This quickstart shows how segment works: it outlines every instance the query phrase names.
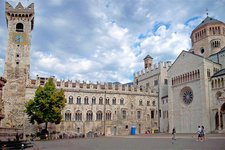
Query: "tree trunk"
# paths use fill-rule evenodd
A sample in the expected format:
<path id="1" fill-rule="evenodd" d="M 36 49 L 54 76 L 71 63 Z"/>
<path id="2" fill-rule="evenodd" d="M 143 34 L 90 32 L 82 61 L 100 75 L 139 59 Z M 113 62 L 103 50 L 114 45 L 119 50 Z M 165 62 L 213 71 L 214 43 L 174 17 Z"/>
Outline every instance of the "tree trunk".
<path id="1" fill-rule="evenodd" d="M 45 122 L 45 128 L 47 132 L 48 122 Z"/>

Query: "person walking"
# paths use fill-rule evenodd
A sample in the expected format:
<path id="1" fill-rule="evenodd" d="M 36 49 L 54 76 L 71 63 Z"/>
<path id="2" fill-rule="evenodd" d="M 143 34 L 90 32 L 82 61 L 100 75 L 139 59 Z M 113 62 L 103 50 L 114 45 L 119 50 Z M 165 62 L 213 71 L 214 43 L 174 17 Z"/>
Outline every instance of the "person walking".
<path id="1" fill-rule="evenodd" d="M 200 134 L 201 140 L 202 141 L 206 140 L 205 139 L 205 134 L 204 125 L 203 127 L 202 125 Z"/>
<path id="2" fill-rule="evenodd" d="M 202 130 L 200 126 L 198 126 L 198 130 L 197 131 L 198 137 L 197 141 L 200 141 L 201 139 L 201 130 Z"/>
<path id="3" fill-rule="evenodd" d="M 175 126 L 172 130 L 172 140 L 176 140 L 175 136 L 176 134 Z"/>

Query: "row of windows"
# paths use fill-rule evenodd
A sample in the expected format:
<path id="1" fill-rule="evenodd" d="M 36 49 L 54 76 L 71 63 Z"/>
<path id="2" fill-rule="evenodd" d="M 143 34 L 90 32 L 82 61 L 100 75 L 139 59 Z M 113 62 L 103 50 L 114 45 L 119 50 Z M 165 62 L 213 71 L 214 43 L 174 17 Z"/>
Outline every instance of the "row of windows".
<path id="1" fill-rule="evenodd" d="M 89 103 L 88 97 L 86 97 L 88 96 L 84 97 L 84 104 L 88 105 Z M 81 98 L 79 95 L 77 98 L 76 104 L 81 104 Z M 73 96 L 69 96 L 69 104 L 73 104 Z M 112 100 L 112 104 L 114 105 L 118 104 L 117 103 L 115 96 Z M 97 104 L 103 105 L 103 98 L 101 97 L 99 99 L 99 103 Z M 92 104 L 96 104 L 96 97 L 92 97 Z M 105 104 L 109 105 L 110 103 L 110 99 L 108 98 L 106 98 Z M 120 100 L 120 105 L 124 105 L 124 100 L 122 97 Z M 139 100 L 139 106 L 143 106 L 143 101 L 141 100 Z M 147 106 L 150 106 L 150 101 L 147 101 Z M 154 106 L 156 105 L 155 101 L 153 101 L 152 104 Z"/>
<path id="2" fill-rule="evenodd" d="M 93 121 L 93 112 L 89 110 L 88 112 L 87 110 L 86 117 L 86 121 Z M 82 112 L 78 110 L 75 114 L 75 121 L 82 121 Z M 100 121 L 103 120 L 103 113 L 102 111 L 98 111 L 97 113 L 96 111 L 96 121 Z M 70 111 L 66 111 L 65 114 L 65 121 L 71 121 L 72 117 L 72 113 Z M 112 115 L 111 111 L 107 111 L 105 115 L 107 121 L 108 120 L 112 120 Z M 126 110 L 122 110 L 122 119 L 127 119 L 127 112 Z M 137 111 L 137 119 L 141 119 L 141 111 Z M 154 110 L 152 110 L 151 113 L 151 118 L 154 119 Z M 147 118 L 150 119 L 150 115 L 148 114 L 147 113 Z M 116 115 L 116 112 L 115 113 Z"/>
<path id="3" fill-rule="evenodd" d="M 84 104 L 88 105 L 89 104 L 89 100 L 88 96 L 85 96 L 84 99 Z M 74 103 L 73 96 L 69 96 L 69 100 L 68 102 L 69 104 L 73 104 Z M 76 100 L 76 104 L 82 104 L 81 99 L 81 98 L 79 95 Z M 96 101 L 96 97 L 92 97 L 91 102 L 91 104 L 95 104 L 97 103 Z M 103 97 L 100 97 L 98 103 L 98 104 L 103 105 Z M 112 100 L 112 104 L 114 105 L 118 104 L 117 103 L 115 96 Z M 104 103 L 109 105 L 110 103 L 110 99 L 107 97 L 105 101 L 106 102 Z M 124 105 L 124 100 L 122 97 L 120 100 L 120 105 Z"/>
<path id="4" fill-rule="evenodd" d="M 211 84 L 212 86 L 212 88 L 223 88 L 225 84 L 224 82 L 224 78 L 217 78 L 219 79 L 212 80 Z"/>
<path id="5" fill-rule="evenodd" d="M 174 85 L 181 84 L 181 83 L 197 79 L 201 78 L 200 77 L 200 71 L 198 70 L 193 71 L 188 73 L 182 74 L 184 75 L 177 76 L 173 78 L 172 79 L 172 85 Z"/>
<path id="6" fill-rule="evenodd" d="M 196 41 L 204 37 L 206 37 L 206 29 L 204 29 L 200 31 L 196 33 L 195 34 L 195 41 Z"/>
<path id="7" fill-rule="evenodd" d="M 219 26 L 215 26 L 217 27 L 210 27 L 209 30 L 209 34 L 212 35 L 220 35 L 222 33 Z"/>
<path id="8" fill-rule="evenodd" d="M 216 27 L 209 27 L 208 33 L 209 32 L 208 34 L 211 35 L 223 35 L 221 34 L 225 35 L 225 28 L 223 28 L 223 34 L 222 31 L 222 27 L 218 26 L 214 26 Z M 202 29 L 202 30 L 196 33 L 195 32 L 194 39 L 195 37 L 195 42 L 207 36 L 206 29 Z"/>

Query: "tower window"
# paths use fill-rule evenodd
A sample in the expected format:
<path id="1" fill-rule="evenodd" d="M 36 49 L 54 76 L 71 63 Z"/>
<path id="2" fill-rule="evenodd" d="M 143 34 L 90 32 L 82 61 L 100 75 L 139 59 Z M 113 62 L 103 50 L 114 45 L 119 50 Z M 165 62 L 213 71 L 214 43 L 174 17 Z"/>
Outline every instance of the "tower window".
<path id="1" fill-rule="evenodd" d="M 15 55 L 18 57 L 19 57 L 19 54 Z"/>
<path id="2" fill-rule="evenodd" d="M 23 32 L 23 24 L 21 23 L 17 23 L 16 27 L 16 31 L 19 32 Z"/>
<path id="3" fill-rule="evenodd" d="M 220 41 L 218 40 L 213 40 L 211 43 L 211 47 L 214 48 L 220 47 Z"/>
<path id="4" fill-rule="evenodd" d="M 19 62 L 16 62 L 16 64 L 19 64 Z"/>
<path id="5" fill-rule="evenodd" d="M 204 48 L 201 48 L 200 51 L 202 55 L 205 51 Z"/>

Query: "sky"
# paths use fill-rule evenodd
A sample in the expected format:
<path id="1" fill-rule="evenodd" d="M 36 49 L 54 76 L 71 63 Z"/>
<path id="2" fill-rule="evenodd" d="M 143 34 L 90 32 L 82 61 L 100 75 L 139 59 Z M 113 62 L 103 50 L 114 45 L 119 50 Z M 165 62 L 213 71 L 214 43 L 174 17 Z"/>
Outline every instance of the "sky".
<path id="1" fill-rule="evenodd" d="M 181 51 L 191 49 L 191 44 L 190 35 L 192 31 L 206 16 L 206 9 L 208 9 L 209 16 L 219 20 L 225 22 L 225 0 L 187 0 L 183 1 L 179 0 L 20 0 L 21 3 L 26 7 L 32 2 L 34 2 L 35 12 L 34 30 L 32 31 L 30 76 L 35 79 L 37 75 L 45 77 L 54 76 L 59 80 L 76 80 L 90 82 L 118 82 L 123 83 L 132 82 L 134 73 L 144 69 L 144 65 L 143 60 L 146 55 L 150 55 L 153 59 L 154 64 L 164 61 L 174 61 Z M 3 76 L 5 53 L 7 42 L 7 29 L 5 17 L 5 0 L 0 0 L 0 76 Z M 19 0 L 7 0 L 14 7 L 18 4 Z"/>

